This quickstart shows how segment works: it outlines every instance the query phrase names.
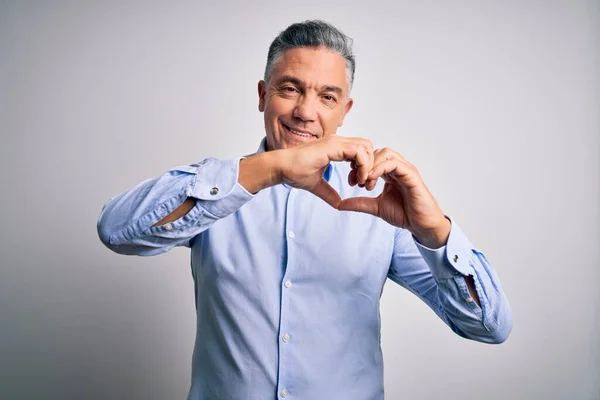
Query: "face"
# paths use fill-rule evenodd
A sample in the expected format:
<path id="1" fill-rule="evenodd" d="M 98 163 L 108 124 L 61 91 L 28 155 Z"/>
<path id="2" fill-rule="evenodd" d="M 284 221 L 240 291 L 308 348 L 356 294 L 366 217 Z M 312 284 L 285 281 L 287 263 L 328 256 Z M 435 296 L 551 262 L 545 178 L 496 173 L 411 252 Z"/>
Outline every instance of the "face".
<path id="1" fill-rule="evenodd" d="M 260 81 L 258 85 L 259 101 L 259 110 L 264 113 L 264 120 L 267 139 L 268 150 L 282 149 L 301 145 L 320 138 L 336 134 L 337 128 L 342 126 L 345 115 L 351 110 L 353 100 L 348 97 L 348 87 L 345 58 L 324 48 L 296 48 L 286 50 L 275 63 L 268 82 Z"/>

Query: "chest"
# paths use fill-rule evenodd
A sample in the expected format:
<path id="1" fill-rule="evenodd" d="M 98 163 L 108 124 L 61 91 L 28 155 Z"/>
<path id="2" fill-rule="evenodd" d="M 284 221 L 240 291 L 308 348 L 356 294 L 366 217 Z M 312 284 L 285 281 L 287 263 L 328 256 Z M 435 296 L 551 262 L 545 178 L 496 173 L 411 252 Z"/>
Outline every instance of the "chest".
<path id="1" fill-rule="evenodd" d="M 322 285 L 334 285 L 338 288 L 357 289 L 374 293 L 380 292 L 388 272 L 393 248 L 394 228 L 378 218 L 366 214 L 338 211 L 310 193 L 305 191 L 278 186 L 261 192 L 253 199 L 233 214 L 217 222 L 194 241 L 192 253 L 199 266 L 201 276 L 215 282 L 254 282 L 260 287 L 279 286 L 284 279 L 292 279 L 297 283 L 318 287 Z"/>

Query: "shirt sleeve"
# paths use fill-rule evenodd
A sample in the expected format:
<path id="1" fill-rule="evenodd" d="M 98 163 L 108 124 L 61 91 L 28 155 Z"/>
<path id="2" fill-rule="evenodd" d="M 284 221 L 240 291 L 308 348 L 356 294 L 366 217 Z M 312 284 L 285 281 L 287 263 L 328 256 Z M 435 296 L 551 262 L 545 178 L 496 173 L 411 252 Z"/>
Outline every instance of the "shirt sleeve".
<path id="1" fill-rule="evenodd" d="M 387 277 L 412 292 L 420 298 L 457 334 L 468 339 L 489 343 L 502 343 L 507 339 L 512 328 L 512 319 L 510 307 L 503 291 L 497 274 L 483 253 L 473 246 L 455 222 L 448 217 L 451 223 L 451 231 L 446 245 L 437 249 L 431 249 L 424 246 L 407 230 L 397 228 L 391 265 Z M 476 290 L 481 306 L 477 304 L 471 296 L 464 278 L 469 275 L 473 276 Z"/>
<path id="2" fill-rule="evenodd" d="M 160 177 L 146 180 L 131 189 L 112 198 L 104 205 L 97 222 L 98 233 L 101 240 L 108 248 L 120 254 L 150 256 L 166 252 L 176 246 L 189 246 L 194 237 L 211 226 L 216 221 L 233 213 L 255 196 L 238 183 L 239 162 L 242 157 L 236 159 L 223 161 L 213 158 L 208 158 L 197 164 L 176 167 L 166 172 Z M 189 197 L 197 199 L 195 206 L 185 215 L 175 221 L 154 227 L 153 225 L 172 212 Z"/>

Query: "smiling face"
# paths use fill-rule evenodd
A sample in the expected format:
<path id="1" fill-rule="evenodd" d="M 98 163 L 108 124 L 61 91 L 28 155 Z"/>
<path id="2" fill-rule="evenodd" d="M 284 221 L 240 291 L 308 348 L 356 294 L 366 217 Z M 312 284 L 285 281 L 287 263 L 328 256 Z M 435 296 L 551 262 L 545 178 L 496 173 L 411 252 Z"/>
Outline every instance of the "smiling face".
<path id="1" fill-rule="evenodd" d="M 304 48 L 286 49 L 275 63 L 268 82 L 260 81 L 258 85 L 259 99 L 259 110 L 264 113 L 264 119 L 268 150 L 282 149 L 304 144 L 313 140 L 335 134 L 338 127 L 342 126 L 344 118 L 351 108 L 354 101 L 348 97 L 348 84 L 346 72 L 346 61 L 341 55 L 324 48 Z"/>

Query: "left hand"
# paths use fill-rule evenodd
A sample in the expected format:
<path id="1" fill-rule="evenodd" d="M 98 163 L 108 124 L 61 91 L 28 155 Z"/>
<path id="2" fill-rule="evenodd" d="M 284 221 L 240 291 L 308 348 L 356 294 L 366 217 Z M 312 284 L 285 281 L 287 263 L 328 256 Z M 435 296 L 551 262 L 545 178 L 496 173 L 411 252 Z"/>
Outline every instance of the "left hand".
<path id="1" fill-rule="evenodd" d="M 357 184 L 369 190 L 373 190 L 379 178 L 384 178 L 385 184 L 382 193 L 376 197 L 358 197 L 345 199 L 339 203 L 338 209 L 344 211 L 356 211 L 372 214 L 395 226 L 409 230 L 422 242 L 429 242 L 429 244 L 444 245 L 450 230 L 450 223 L 423 181 L 416 167 L 407 161 L 397 152 L 388 148 L 374 150 L 373 165 L 367 179 L 360 183 L 357 175 L 358 167 L 356 161 L 352 161 L 352 170 L 349 175 L 349 183 L 352 187 Z"/>

